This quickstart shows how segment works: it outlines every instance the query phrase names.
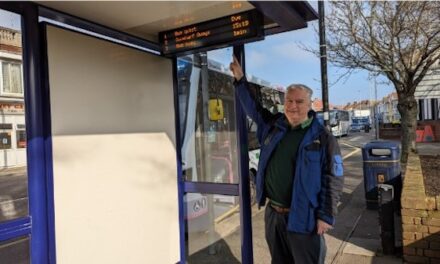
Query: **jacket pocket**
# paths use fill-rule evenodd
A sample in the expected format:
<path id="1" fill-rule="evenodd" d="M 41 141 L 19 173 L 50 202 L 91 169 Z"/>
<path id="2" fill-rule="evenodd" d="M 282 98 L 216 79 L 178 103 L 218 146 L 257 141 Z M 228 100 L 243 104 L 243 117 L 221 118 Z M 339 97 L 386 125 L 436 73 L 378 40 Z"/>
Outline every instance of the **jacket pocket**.
<path id="1" fill-rule="evenodd" d="M 306 156 L 309 161 L 314 162 L 319 162 L 320 160 L 320 151 L 310 150 L 306 150 Z"/>

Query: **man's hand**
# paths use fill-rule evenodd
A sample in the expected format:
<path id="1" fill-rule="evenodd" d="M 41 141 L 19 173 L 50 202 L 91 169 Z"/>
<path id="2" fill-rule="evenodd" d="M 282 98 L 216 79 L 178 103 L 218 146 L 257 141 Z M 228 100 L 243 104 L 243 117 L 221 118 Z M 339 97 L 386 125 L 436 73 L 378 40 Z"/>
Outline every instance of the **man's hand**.
<path id="1" fill-rule="evenodd" d="M 235 56 L 233 56 L 233 62 L 230 63 L 230 70 L 232 71 L 234 78 L 238 81 L 244 76 L 242 68 L 240 64 Z"/>
<path id="2" fill-rule="evenodd" d="M 332 226 L 320 219 L 317 219 L 317 234 L 322 235 L 327 232 L 334 227 L 332 227 Z"/>

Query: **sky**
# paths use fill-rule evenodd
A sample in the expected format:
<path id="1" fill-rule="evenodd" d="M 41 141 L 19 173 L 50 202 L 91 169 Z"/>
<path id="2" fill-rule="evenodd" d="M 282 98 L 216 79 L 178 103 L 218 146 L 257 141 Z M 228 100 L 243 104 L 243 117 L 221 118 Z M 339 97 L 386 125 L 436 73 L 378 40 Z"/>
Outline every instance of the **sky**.
<path id="1" fill-rule="evenodd" d="M 263 40 L 245 45 L 246 63 L 246 69 L 247 73 L 269 82 L 274 85 L 280 85 L 286 87 L 290 84 L 295 83 L 305 84 L 314 90 L 313 98 L 321 98 L 322 95 L 320 77 L 320 61 L 318 57 L 302 49 L 301 46 L 305 46 L 318 49 L 319 42 L 316 30 L 319 21 L 314 21 L 309 23 L 307 28 L 302 29 L 270 36 L 268 36 Z M 344 105 L 351 102 L 368 99 L 374 100 L 375 98 L 373 81 L 368 79 L 368 72 L 364 71 L 360 71 L 351 74 L 349 78 L 335 83 L 336 81 L 346 70 L 337 68 L 329 63 L 328 68 L 329 98 L 330 103 L 336 105 Z M 0 26 L 20 30 L 20 16 L 6 11 L 0 10 Z M 228 66 L 231 60 L 232 48 L 209 52 L 208 57 L 218 61 Z M 380 99 L 395 90 L 391 85 L 384 84 L 384 78 L 377 83 L 377 98 Z M 317 2 L 310 1 L 310 3 L 317 11 Z"/>
<path id="2" fill-rule="evenodd" d="M 315 49 L 319 49 L 319 40 L 317 31 L 318 25 L 318 20 L 309 23 L 307 28 L 292 31 L 266 37 L 264 40 L 252 43 L 245 44 L 246 68 L 247 73 L 267 81 L 274 85 L 280 85 L 286 87 L 290 84 L 295 83 L 305 84 L 314 90 L 313 98 L 322 99 L 320 59 L 313 54 L 304 50 L 304 46 Z M 328 62 L 328 71 L 329 103 L 336 105 L 344 105 L 350 102 L 358 101 L 368 99 L 375 100 L 374 81 L 369 78 L 368 72 L 364 70 L 360 70 L 351 74 L 348 78 L 344 78 L 337 82 L 340 76 L 347 71 L 344 69 L 338 68 Z M 390 84 L 386 84 L 386 79 L 383 77 L 378 77 L 376 82 L 377 94 L 377 98 L 380 99 L 394 91 L 394 87 Z M 215 52 L 211 52 L 211 58 L 219 61 L 227 65 L 229 64 L 230 50 L 225 52 L 219 51 Z M 317 10 L 317 2 L 310 1 L 309 3 Z M 326 13 L 328 13 L 328 5 L 326 5 Z"/>
<path id="3" fill-rule="evenodd" d="M 321 98 L 322 94 L 321 83 L 321 76 L 320 59 L 313 54 L 303 49 L 303 45 L 315 49 L 319 49 L 319 41 L 313 25 L 317 23 L 309 23 L 308 28 L 298 30 L 267 37 L 264 41 L 254 43 L 247 45 L 245 49 L 247 73 L 254 75 L 271 82 L 275 84 L 279 84 L 285 87 L 292 83 L 299 83 L 304 84 L 310 87 L 314 90 L 314 97 Z M 351 74 L 348 78 L 337 81 L 340 76 L 347 71 L 344 69 L 338 68 L 328 63 L 328 73 L 329 99 L 330 103 L 337 105 L 344 105 L 348 102 L 357 101 L 367 99 L 374 99 L 375 95 L 374 90 L 374 81 L 368 78 L 368 72 L 363 70 Z M 392 92 L 394 88 L 390 85 L 384 85 L 380 78 L 376 85 L 378 99 Z"/>
<path id="4" fill-rule="evenodd" d="M 270 36 L 261 41 L 245 44 L 246 68 L 246 73 L 252 75 L 269 82 L 274 85 L 280 85 L 286 87 L 293 83 L 299 83 L 307 85 L 314 90 L 313 98 L 322 99 L 320 59 L 313 54 L 304 50 L 304 46 L 315 50 L 319 49 L 319 40 L 317 31 L 318 25 L 317 20 L 308 23 L 308 27 L 306 28 Z M 343 78 L 337 81 L 347 70 L 338 68 L 328 62 L 328 73 L 329 103 L 336 105 L 344 105 L 351 102 L 369 99 L 375 100 L 374 80 L 369 79 L 368 71 L 360 70 L 351 74 L 348 78 Z M 385 77 L 378 77 L 376 83 L 377 95 L 378 100 L 394 91 L 394 87 L 386 81 Z M 212 52 L 207 56 L 228 65 L 231 51 L 218 51 Z M 318 8 L 317 1 L 308 1 L 316 11 Z M 328 14 L 330 5 L 325 4 L 326 14 Z"/>
<path id="5" fill-rule="evenodd" d="M 0 9 L 0 26 L 16 30 L 21 30 L 20 17 L 20 15 L 3 10 Z"/>

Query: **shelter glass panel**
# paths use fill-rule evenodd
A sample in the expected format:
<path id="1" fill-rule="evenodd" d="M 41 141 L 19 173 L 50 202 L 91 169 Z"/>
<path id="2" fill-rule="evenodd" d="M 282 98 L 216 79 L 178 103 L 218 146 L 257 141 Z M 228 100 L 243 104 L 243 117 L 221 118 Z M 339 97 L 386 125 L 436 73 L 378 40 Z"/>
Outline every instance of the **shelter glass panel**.
<path id="1" fill-rule="evenodd" d="M 0 114 L 0 168 L 2 168 L 0 172 L 0 223 L 27 216 L 28 214 L 28 188 L 25 136 L 24 131 L 20 127 L 25 125 L 23 74 L 22 67 L 22 41 L 21 16 L 4 10 L 0 10 Z M 19 248 L 24 250 L 23 254 L 28 254 L 27 250 L 22 247 L 14 247 L 15 249 Z"/>
<path id="2" fill-rule="evenodd" d="M 232 74 L 229 70 L 229 64 L 232 58 L 232 48 L 228 48 L 178 57 L 177 63 L 180 127 L 182 147 L 182 153 L 183 171 L 186 181 L 200 182 L 227 183 L 238 184 L 238 171 L 237 142 L 235 122 L 235 106 Z"/>
<path id="3" fill-rule="evenodd" d="M 186 258 L 188 263 L 223 263 L 236 264 L 241 263 L 240 208 L 238 204 L 238 197 L 234 196 L 218 195 L 206 195 L 199 193 L 188 193 L 184 196 L 186 228 L 185 232 L 186 238 Z"/>
<path id="4" fill-rule="evenodd" d="M 29 237 L 20 237 L 22 238 L 13 239 L 1 242 L 0 243 L 0 257 L 1 263 L 9 264 L 26 264 L 30 263 L 30 242 Z"/>

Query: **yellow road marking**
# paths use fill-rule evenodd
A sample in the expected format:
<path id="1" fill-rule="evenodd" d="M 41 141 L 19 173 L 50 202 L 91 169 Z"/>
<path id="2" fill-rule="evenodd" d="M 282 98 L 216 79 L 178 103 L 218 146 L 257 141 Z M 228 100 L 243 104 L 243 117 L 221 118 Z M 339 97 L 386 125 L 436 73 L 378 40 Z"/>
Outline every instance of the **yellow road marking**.
<path id="1" fill-rule="evenodd" d="M 215 223 L 217 224 L 225 219 L 230 216 L 234 214 L 239 211 L 239 205 L 236 205 L 236 206 L 232 208 L 215 219 Z"/>
<path id="2" fill-rule="evenodd" d="M 360 151 L 360 149 L 358 148 L 353 151 L 344 156 L 343 159 L 344 160 L 350 157 Z"/>

